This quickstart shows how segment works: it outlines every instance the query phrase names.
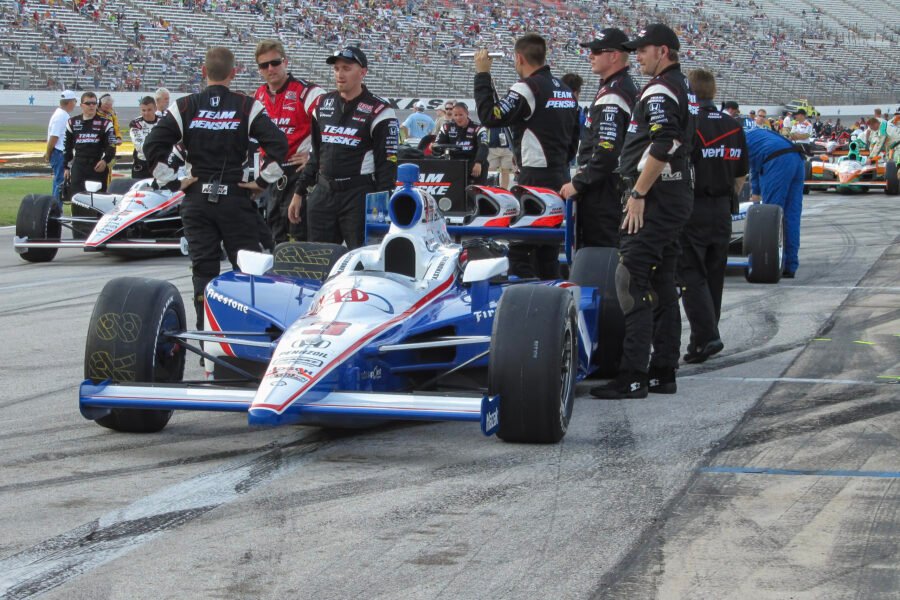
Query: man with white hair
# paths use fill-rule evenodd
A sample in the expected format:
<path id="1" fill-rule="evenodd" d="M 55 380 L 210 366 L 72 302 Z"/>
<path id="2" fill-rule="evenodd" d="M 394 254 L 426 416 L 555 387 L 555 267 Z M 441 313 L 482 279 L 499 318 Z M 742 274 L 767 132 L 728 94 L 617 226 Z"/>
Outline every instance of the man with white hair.
<path id="1" fill-rule="evenodd" d="M 158 116 L 164 116 L 168 109 L 170 102 L 170 93 L 168 89 L 164 87 L 161 87 L 156 90 L 155 95 L 156 106 L 157 108 L 156 112 Z"/>
<path id="2" fill-rule="evenodd" d="M 53 171 L 53 180 L 52 195 L 61 205 L 62 201 L 61 191 L 64 181 L 65 164 L 64 155 L 64 148 L 66 128 L 71 111 L 75 108 L 77 97 L 73 91 L 65 90 L 60 95 L 59 106 L 55 111 L 51 118 L 48 126 L 47 143 L 44 159 L 49 162 Z"/>

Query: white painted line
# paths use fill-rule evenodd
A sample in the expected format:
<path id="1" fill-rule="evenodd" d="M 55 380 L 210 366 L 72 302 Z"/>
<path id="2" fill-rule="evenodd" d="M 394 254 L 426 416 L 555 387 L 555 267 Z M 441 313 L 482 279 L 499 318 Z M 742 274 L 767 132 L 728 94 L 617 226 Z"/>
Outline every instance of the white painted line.
<path id="1" fill-rule="evenodd" d="M 15 229 L 15 225 L 12 225 L 8 226 L 4 226 L 0 227 L 0 231 L 5 230 L 10 230 Z"/>
<path id="2" fill-rule="evenodd" d="M 692 379 L 697 380 L 710 380 L 727 381 L 745 383 L 792 383 L 815 384 L 858 385 L 885 385 L 885 382 L 843 379 L 802 378 L 780 377 L 769 378 L 761 377 L 717 376 L 704 374 L 702 375 L 688 375 L 678 378 L 686 380 Z"/>
<path id="3" fill-rule="evenodd" d="M 806 289 L 833 290 L 858 290 L 869 291 L 892 292 L 900 292 L 900 287 L 880 286 L 829 286 L 807 285 L 797 284 L 791 285 L 779 284 L 779 287 L 783 288 Z"/>

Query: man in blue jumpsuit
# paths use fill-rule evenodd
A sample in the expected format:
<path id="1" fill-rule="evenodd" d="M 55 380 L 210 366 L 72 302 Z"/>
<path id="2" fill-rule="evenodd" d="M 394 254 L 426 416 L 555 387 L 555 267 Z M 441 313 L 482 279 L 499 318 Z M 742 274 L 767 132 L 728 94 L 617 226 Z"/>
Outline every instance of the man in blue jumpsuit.
<path id="1" fill-rule="evenodd" d="M 746 141 L 749 153 L 752 201 L 778 205 L 784 210 L 784 261 L 782 277 L 793 278 L 799 266 L 800 226 L 805 172 L 803 156 L 796 146 L 781 136 L 769 130 L 756 128 L 755 123 L 747 124 Z"/>

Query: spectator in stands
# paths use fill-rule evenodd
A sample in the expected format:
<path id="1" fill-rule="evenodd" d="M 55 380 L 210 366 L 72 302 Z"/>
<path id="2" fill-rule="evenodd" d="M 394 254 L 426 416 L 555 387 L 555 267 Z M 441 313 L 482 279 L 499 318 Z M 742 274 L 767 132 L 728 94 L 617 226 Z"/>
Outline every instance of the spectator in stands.
<path id="1" fill-rule="evenodd" d="M 306 241 L 308 237 L 306 213 L 301 205 L 300 223 L 292 224 L 288 217 L 288 208 L 300 173 L 308 160 L 312 142 L 310 135 L 312 111 L 325 92 L 320 86 L 303 79 L 295 78 L 288 70 L 290 62 L 282 41 L 269 39 L 260 41 L 256 46 L 255 57 L 258 70 L 265 82 L 255 93 L 256 99 L 265 106 L 269 116 L 287 137 L 288 143 L 287 159 L 282 165 L 286 178 L 275 185 L 270 198 L 267 214 L 267 221 L 275 244 L 288 241 L 289 237 L 296 241 Z"/>
<path id="2" fill-rule="evenodd" d="M 143 145 L 144 141 L 159 120 L 156 103 L 153 97 L 145 96 L 140 103 L 141 116 L 129 122 L 129 133 L 134 147 L 132 169 L 132 178 L 141 179 L 152 176 L 149 166 L 143 151 Z"/>
<path id="3" fill-rule="evenodd" d="M 64 157 L 66 128 L 69 117 L 76 104 L 76 94 L 70 90 L 65 90 L 60 94 L 59 106 L 54 112 L 50 120 L 48 127 L 47 144 L 44 159 L 50 163 L 53 173 L 52 195 L 62 206 L 62 188 L 64 183 L 65 165 Z"/>
<path id="4" fill-rule="evenodd" d="M 425 113 L 426 106 L 421 100 L 415 103 L 415 112 L 409 115 L 400 128 L 403 138 L 411 137 L 420 139 L 430 134 L 435 127 L 436 123 L 432 118 Z"/>
<path id="5" fill-rule="evenodd" d="M 155 93 L 155 99 L 157 110 L 157 116 L 164 116 L 168 110 L 170 102 L 170 91 L 164 87 L 159 87 Z"/>

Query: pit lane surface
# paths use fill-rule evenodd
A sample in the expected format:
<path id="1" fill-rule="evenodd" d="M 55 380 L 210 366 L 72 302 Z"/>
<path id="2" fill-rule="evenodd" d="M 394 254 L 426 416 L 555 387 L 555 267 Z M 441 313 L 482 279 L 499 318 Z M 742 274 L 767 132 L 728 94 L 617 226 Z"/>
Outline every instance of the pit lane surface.
<path id="1" fill-rule="evenodd" d="M 582 383 L 568 436 L 557 446 L 518 446 L 484 438 L 472 424 L 399 424 L 361 432 L 337 433 L 310 428 L 248 429 L 243 415 L 178 413 L 161 435 L 118 435 L 82 419 L 76 408 L 85 333 L 93 302 L 107 279 L 134 274 L 171 279 L 186 296 L 191 285 L 187 260 L 176 256 L 133 261 L 68 252 L 47 265 L 24 264 L 11 250 L 12 230 L 0 230 L 0 372 L 0 532 L 0 595 L 13 598 L 42 594 L 48 598 L 401 598 L 548 597 L 557 598 L 892 597 L 898 587 L 898 493 L 894 478 L 861 475 L 860 471 L 898 472 L 898 387 L 885 377 L 900 376 L 900 267 L 898 199 L 875 193 L 851 197 L 816 193 L 806 198 L 799 277 L 774 286 L 749 285 L 738 275 L 727 280 L 722 332 L 727 349 L 713 361 L 681 369 L 678 395 L 612 403 L 592 399 Z M 787 471 L 747 474 L 747 466 Z M 190 360 L 191 378 L 200 375 L 196 360 Z"/>

